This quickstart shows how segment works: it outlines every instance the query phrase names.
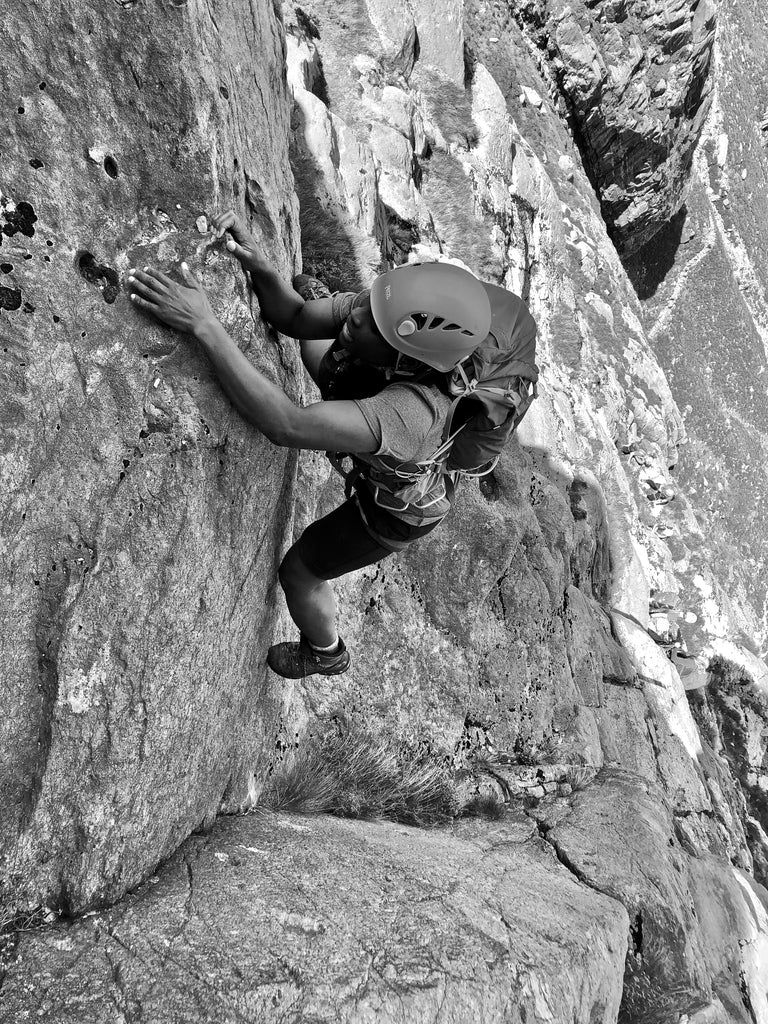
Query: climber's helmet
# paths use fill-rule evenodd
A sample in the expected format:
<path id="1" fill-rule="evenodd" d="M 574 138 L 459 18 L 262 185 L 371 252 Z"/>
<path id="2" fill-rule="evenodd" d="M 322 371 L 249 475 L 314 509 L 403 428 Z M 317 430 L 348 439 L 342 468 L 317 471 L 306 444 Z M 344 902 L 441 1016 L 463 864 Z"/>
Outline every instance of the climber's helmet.
<path id="1" fill-rule="evenodd" d="M 491 324 L 491 305 L 483 284 L 468 271 L 449 263 L 405 264 L 381 275 L 374 281 L 370 294 L 371 313 L 378 329 L 386 341 L 399 352 L 441 371 L 449 371 L 473 351 L 487 337 Z"/>

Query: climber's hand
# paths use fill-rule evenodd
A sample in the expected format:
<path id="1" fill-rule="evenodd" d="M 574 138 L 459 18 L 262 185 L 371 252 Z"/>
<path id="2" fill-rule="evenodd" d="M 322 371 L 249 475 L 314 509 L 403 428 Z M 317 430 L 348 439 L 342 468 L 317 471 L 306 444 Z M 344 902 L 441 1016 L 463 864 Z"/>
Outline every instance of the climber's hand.
<path id="1" fill-rule="evenodd" d="M 129 280 L 132 301 L 141 308 L 151 313 L 165 325 L 194 335 L 196 329 L 205 323 L 216 319 L 205 292 L 197 279 L 189 269 L 186 263 L 181 263 L 181 272 L 187 287 L 179 285 L 166 275 L 147 267 L 143 271 L 131 270 Z"/>
<path id="2" fill-rule="evenodd" d="M 258 250 L 257 242 L 247 229 L 243 220 L 235 214 L 231 209 L 224 213 L 218 214 L 211 220 L 211 228 L 215 236 L 221 238 L 227 231 L 232 237 L 226 241 L 226 248 L 240 263 L 244 270 L 248 271 L 257 270 L 264 261 Z"/>

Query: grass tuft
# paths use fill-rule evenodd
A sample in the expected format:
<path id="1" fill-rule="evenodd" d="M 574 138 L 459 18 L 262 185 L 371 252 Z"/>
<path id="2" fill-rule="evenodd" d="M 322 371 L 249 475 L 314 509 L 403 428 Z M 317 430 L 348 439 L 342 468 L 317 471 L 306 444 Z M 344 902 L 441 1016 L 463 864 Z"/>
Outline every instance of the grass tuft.
<path id="1" fill-rule="evenodd" d="M 332 291 L 358 291 L 370 285 L 371 278 L 380 270 L 381 253 L 375 240 L 348 220 L 346 212 L 332 208 L 327 197 L 319 194 L 318 190 L 322 190 L 322 173 L 309 155 L 299 152 L 297 147 L 291 157 L 296 189 L 300 205 L 300 223 L 303 271 L 324 281 Z"/>
<path id="2" fill-rule="evenodd" d="M 477 205 L 472 183 L 454 157 L 437 150 L 422 165 L 422 194 L 430 209 L 435 229 L 446 255 L 459 258 L 483 280 L 500 281 L 503 275 L 501 259 L 492 242 L 493 222 L 479 210 L 475 213 Z"/>
<path id="3" fill-rule="evenodd" d="M 359 727 L 345 727 L 310 742 L 289 767 L 274 774 L 267 784 L 261 799 L 262 805 L 273 810 L 307 814 L 331 814 L 343 817 L 371 819 L 381 818 L 421 827 L 447 824 L 459 814 L 460 807 L 452 772 L 446 760 L 402 744 L 395 745 Z"/>
<path id="4" fill-rule="evenodd" d="M 46 926 L 51 918 L 51 913 L 46 907 L 38 906 L 31 909 L 25 909 L 25 899 L 21 886 L 16 891 L 6 888 L 0 888 L 0 984 L 5 969 L 11 960 L 20 937 L 23 933 L 38 930 Z"/>
<path id="5" fill-rule="evenodd" d="M 447 144 L 469 150 L 478 144 L 480 133 L 473 116 L 470 95 L 465 89 L 448 80 L 428 67 L 417 64 L 411 84 L 419 90 L 426 116 L 427 127 L 430 122 L 436 126 Z"/>
<path id="6" fill-rule="evenodd" d="M 694 994 L 686 983 L 672 976 L 675 969 L 670 969 L 668 950 L 663 950 L 659 942 L 647 943 L 643 952 L 637 952 L 630 947 L 626 957 L 623 994 L 617 1020 L 619 1024 L 665 1024 L 682 1019 L 684 1014 L 690 1014 L 701 1005 L 702 1000 Z"/>
<path id="7" fill-rule="evenodd" d="M 573 765 L 568 768 L 563 781 L 567 782 L 571 787 L 572 792 L 577 792 L 586 788 L 594 779 L 596 773 L 594 769 L 585 766 Z"/>
<path id="8" fill-rule="evenodd" d="M 489 794 L 475 797 L 462 807 L 461 812 L 461 817 L 482 818 L 488 820 L 501 820 L 505 816 L 507 806 L 505 802 L 497 796 Z"/>

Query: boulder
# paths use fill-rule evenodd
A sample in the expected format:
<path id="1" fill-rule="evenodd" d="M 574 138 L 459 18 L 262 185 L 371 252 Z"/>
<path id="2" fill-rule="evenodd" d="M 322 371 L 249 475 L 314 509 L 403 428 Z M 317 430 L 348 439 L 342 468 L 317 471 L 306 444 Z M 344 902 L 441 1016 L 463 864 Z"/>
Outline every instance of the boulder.
<path id="1" fill-rule="evenodd" d="M 624 903 L 631 922 L 623 1007 L 628 1016 L 662 1010 L 669 1016 L 692 1013 L 713 1002 L 727 1008 L 720 1020 L 744 1021 L 765 1020 L 766 956 L 768 949 L 768 891 L 748 875 L 701 850 L 688 857 L 685 840 L 678 839 L 677 819 L 657 786 L 623 770 L 603 768 L 592 785 L 572 795 L 566 813 L 543 805 L 536 811 L 545 835 L 561 859 L 583 882 Z"/>

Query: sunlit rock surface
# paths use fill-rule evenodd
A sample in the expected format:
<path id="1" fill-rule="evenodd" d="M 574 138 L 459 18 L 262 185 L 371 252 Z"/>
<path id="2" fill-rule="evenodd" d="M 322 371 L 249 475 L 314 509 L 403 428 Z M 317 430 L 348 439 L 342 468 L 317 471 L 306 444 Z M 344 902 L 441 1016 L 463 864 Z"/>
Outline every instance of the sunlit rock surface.
<path id="1" fill-rule="evenodd" d="M 143 890 L 115 908 L 21 945 L 17 955 L 26 969 L 5 980 L 0 1005 L 14 1022 L 66 1020 L 72 1024 L 100 1023 L 121 1012 L 126 1020 L 196 1022 L 203 1020 L 403 1022 L 441 1019 L 447 1022 L 532 1020 L 614 1022 L 621 997 L 627 916 L 621 904 L 579 883 L 557 860 L 525 816 L 504 826 L 464 825 L 447 833 L 427 833 L 390 825 L 267 815 L 219 821 L 209 836 L 192 838 Z"/>
<path id="2" fill-rule="evenodd" d="M 11 718 L 3 790 L 13 811 L 6 878 L 26 902 L 77 911 L 130 889 L 215 811 L 255 801 L 268 771 L 301 756 L 306 734 L 338 717 L 433 752 L 468 772 L 482 760 L 486 781 L 535 822 L 540 836 L 581 884 L 611 898 L 602 938 L 608 985 L 540 997 L 534 1020 L 616 1019 L 636 1021 L 649 1012 L 701 1021 L 768 1021 L 767 814 L 765 803 L 765 566 L 764 289 L 763 144 L 765 15 L 754 3 L 738 15 L 711 3 L 683 5 L 667 22 L 652 3 L 400 5 L 310 3 L 299 8 L 254 5 L 253 23 L 176 8 L 164 46 L 182 76 L 149 93 L 149 16 L 143 5 L 109 12 L 113 33 L 130 26 L 136 58 L 119 66 L 126 86 L 101 102 L 105 124 L 82 122 L 35 70 L 34 27 L 13 23 L 27 70 L 8 70 L 25 112 L 12 117 L 20 138 L 0 255 L 31 253 L 6 280 L 33 305 L 0 311 L 20 418 L 3 464 L 8 480 L 5 550 L 26 632 L 8 612 Z M 342 631 L 354 659 L 346 676 L 287 684 L 264 674 L 265 646 L 293 634 L 274 586 L 275 567 L 291 535 L 340 502 L 341 486 L 318 453 L 287 459 L 236 416 L 190 342 L 143 323 L 104 270 L 187 256 L 202 275 L 217 310 L 251 358 L 298 399 L 314 400 L 290 340 L 279 344 L 249 308 L 246 288 L 201 219 L 230 203 L 245 212 L 284 274 L 299 268 L 298 195 L 304 266 L 336 288 L 362 288 L 386 259 L 450 257 L 523 295 L 539 323 L 540 396 L 492 476 L 465 485 L 451 517 L 425 541 L 338 586 Z M 103 973 L 115 949 L 89 920 L 24 941 L 3 990 L 18 1000 L 45 975 L 51 1021 L 69 999 L 62 980 L 77 949 Z M 182 936 L 185 876 L 180 858 L 109 921 L 129 921 L 141 950 Z M 393 966 L 415 1003 L 357 1005 L 342 980 L 360 977 L 359 948 L 345 945 L 333 984 L 343 1020 L 434 1019 L 440 987 L 421 997 L 402 964 Z M 154 952 L 147 975 L 118 990 L 131 959 L 93 986 L 93 1015 L 110 999 L 136 999 L 148 1021 L 192 1012 L 192 989 L 167 1006 L 141 987 L 175 969 Z M 476 1020 L 493 1020 L 524 991 L 485 973 L 480 1004 L 470 959 L 450 996 Z M 54 585 L 40 544 L 73 531 L 96 552 L 84 582 Z M 302 953 L 303 976 L 279 975 L 287 1006 L 333 1013 L 316 993 L 326 954 L 313 937 Z M 265 851 L 255 874 L 271 879 L 259 920 L 303 877 L 315 894 L 310 862 L 275 862 L 274 845 L 238 840 Z M 32 156 L 25 126 L 39 107 L 56 146 L 78 165 L 65 191 L 47 183 L 49 151 Z M 357 844 L 340 881 L 321 895 L 336 912 L 350 891 L 384 891 Z M 306 823 L 317 849 L 352 834 L 397 844 L 398 827 Z M 245 981 L 223 967 L 211 984 L 239 1008 L 263 1007 L 249 987 L 262 962 L 248 959 Z M 185 158 L 183 181 L 128 141 L 138 105 L 166 160 Z M 71 317 L 33 331 L 54 273 Z M 161 238 L 135 230 L 153 181 L 164 213 Z M 206 874 L 207 884 L 229 909 L 253 867 L 247 877 Z M 536 981 L 566 961 L 573 936 L 557 932 Z M 85 93 L 86 70 L 60 70 L 62 94 Z M 409 835 L 424 855 L 466 837 Z M 519 817 L 477 829 L 520 842 Z M 102 29 L 89 63 L 114 77 Z M 511 939 L 500 956 L 516 978 L 526 957 Z M 290 965 L 291 930 L 281 930 L 270 947 Z M 683 642 L 692 658 L 668 658 L 657 637 Z M 151 499 L 136 478 L 136 461 L 154 472 Z M 536 867 L 573 884 L 554 857 Z M 51 265 L 41 266 L 35 247 L 50 237 Z M 628 160 L 613 182 L 607 169 L 626 151 Z M 103 207 L 120 243 L 105 241 Z M 218 824 L 222 838 L 254 824 Z M 157 434 L 174 456 L 151 455 Z M 173 56 L 200 38 L 197 58 Z M 615 929 L 623 930 L 616 989 Z M 593 96 L 589 69 L 605 77 Z M 237 911 L 217 911 L 238 931 Z M 227 936 L 236 964 L 243 942 Z"/>
<path id="3" fill-rule="evenodd" d="M 2 864 L 11 892 L 66 909 L 120 896 L 202 822 L 250 800 L 265 736 L 270 746 L 283 695 L 266 677 L 262 654 L 274 628 L 274 567 L 289 521 L 294 462 L 244 423 L 222 397 L 204 358 L 188 339 L 160 328 L 136 312 L 124 291 L 128 268 L 152 264 L 171 273 L 185 257 L 205 282 L 220 317 L 256 363 L 298 395 L 301 388 L 295 353 L 279 347 L 251 312 L 245 283 L 207 231 L 207 215 L 231 204 L 246 204 L 268 252 L 288 272 L 298 243 L 298 218 L 287 157 L 290 108 L 283 70 L 284 34 L 267 4 L 214 21 L 181 6 L 60 4 L 44 19 L 35 3 L 18 3 L 3 15 L 4 36 L 15 57 L 3 64 L 4 122 L 0 260 L 2 267 L 3 450 L 0 459 L 2 734 Z M 19 308 L 9 308 L 8 291 L 20 294 Z"/>
<path id="4" fill-rule="evenodd" d="M 684 197 L 692 160 L 710 105 L 716 79 L 711 70 L 718 8 L 714 0 L 630 0 L 565 3 L 560 0 L 533 0 L 508 4 L 512 15 L 536 50 L 541 72 L 559 111 L 569 122 L 585 168 L 596 190 L 607 225 L 621 252 L 634 252 L 653 237 L 679 209 Z"/>

